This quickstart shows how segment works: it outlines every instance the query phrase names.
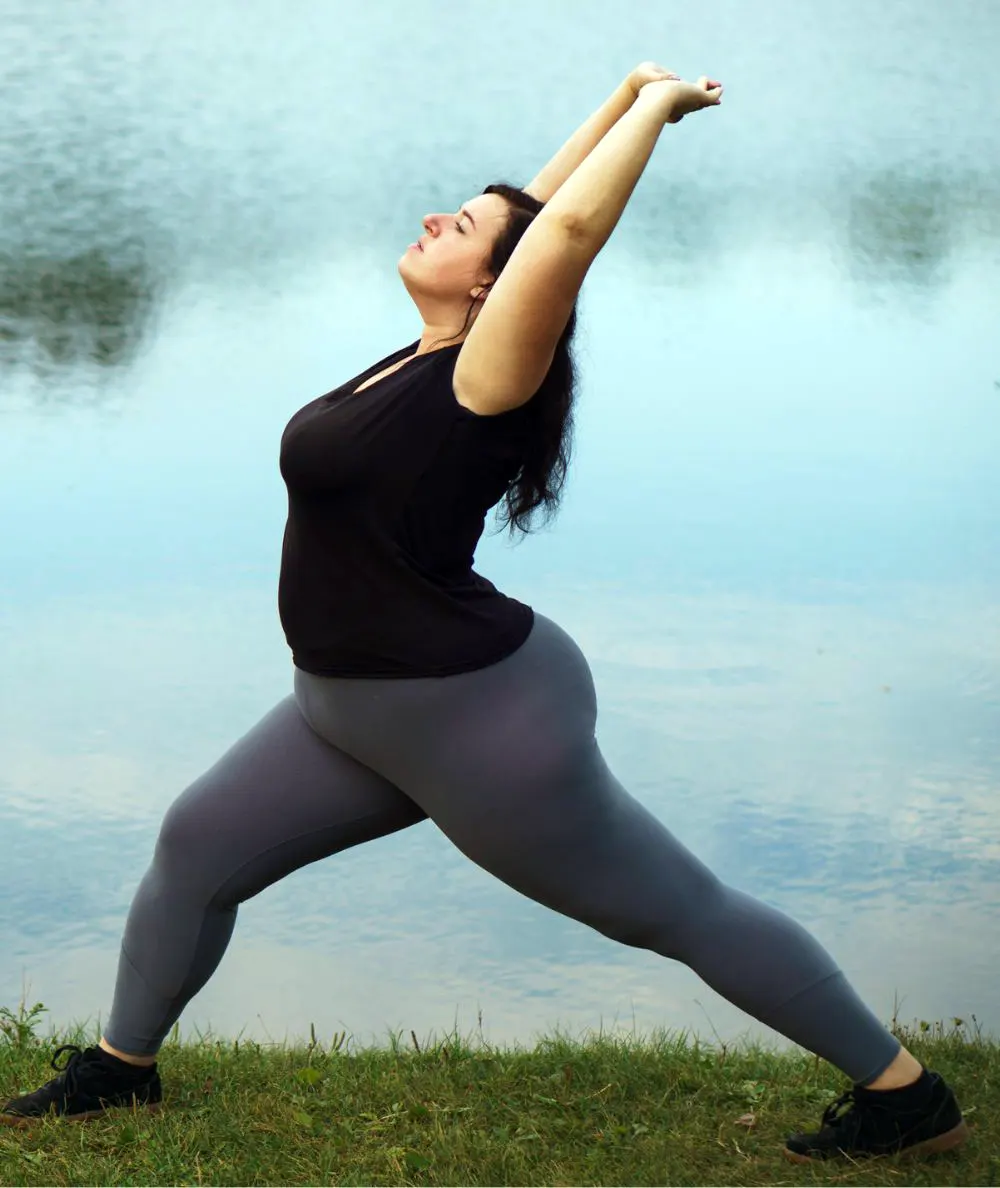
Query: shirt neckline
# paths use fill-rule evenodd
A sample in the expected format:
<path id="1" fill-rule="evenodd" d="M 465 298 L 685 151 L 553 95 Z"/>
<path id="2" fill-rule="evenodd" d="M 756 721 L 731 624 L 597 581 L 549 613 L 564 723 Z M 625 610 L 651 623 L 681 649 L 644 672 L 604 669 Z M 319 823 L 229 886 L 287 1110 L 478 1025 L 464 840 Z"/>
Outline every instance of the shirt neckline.
<path id="1" fill-rule="evenodd" d="M 461 347 L 462 343 L 455 343 L 429 351 L 419 355 L 413 353 L 407 356 L 405 352 L 415 352 L 421 340 L 417 340 L 382 358 L 351 382 L 350 390 L 344 394 L 345 400 L 370 393 L 384 381 L 391 378 L 415 360 L 426 359 L 456 347 Z M 367 386 L 363 393 L 357 390 L 361 385 L 366 384 L 371 377 L 367 372 L 376 373 L 380 369 L 390 368 L 394 369 Z M 403 358 L 390 362 L 394 355 L 403 354 Z"/>

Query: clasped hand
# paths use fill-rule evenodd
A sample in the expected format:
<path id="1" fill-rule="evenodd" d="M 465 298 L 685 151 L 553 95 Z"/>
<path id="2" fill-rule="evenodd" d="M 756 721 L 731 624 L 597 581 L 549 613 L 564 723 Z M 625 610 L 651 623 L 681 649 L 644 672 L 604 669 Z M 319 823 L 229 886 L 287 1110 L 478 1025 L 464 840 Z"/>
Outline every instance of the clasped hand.
<path id="1" fill-rule="evenodd" d="M 685 115 L 709 106 L 720 105 L 723 91 L 721 83 L 702 75 L 695 83 L 684 81 L 675 73 L 666 70 L 652 61 L 640 63 L 630 74 L 628 80 L 637 98 L 660 105 L 666 123 L 678 123 Z"/>

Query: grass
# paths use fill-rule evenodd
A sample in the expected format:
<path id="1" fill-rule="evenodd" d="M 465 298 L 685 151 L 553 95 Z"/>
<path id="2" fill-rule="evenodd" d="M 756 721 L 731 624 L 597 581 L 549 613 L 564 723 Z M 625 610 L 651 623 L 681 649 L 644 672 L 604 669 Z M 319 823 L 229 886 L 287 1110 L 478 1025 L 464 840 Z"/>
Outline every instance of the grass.
<path id="1" fill-rule="evenodd" d="M 783 1053 L 757 1044 L 707 1046 L 697 1038 L 660 1031 L 645 1039 L 594 1034 L 579 1042 L 558 1034 L 529 1048 L 490 1048 L 476 1043 L 453 1036 L 431 1043 L 391 1034 L 389 1046 L 353 1051 L 345 1033 L 295 1046 L 206 1038 L 180 1043 L 177 1027 L 159 1055 L 165 1110 L 157 1116 L 120 1110 L 84 1124 L 48 1118 L 30 1130 L 0 1128 L 0 1185 L 260 1184 L 429 1185 L 769 1185 L 826 1183 L 876 1185 L 997 1185 L 1000 1179 L 1000 1045 L 956 1017 L 950 1025 L 900 1026 L 894 1017 L 890 1030 L 922 1061 L 953 1084 L 972 1133 L 964 1147 L 937 1156 L 792 1165 L 780 1154 L 786 1133 L 817 1128 L 822 1110 L 850 1086 L 840 1071 L 801 1049 Z M 0 1010 L 0 1103 L 55 1076 L 48 1060 L 59 1043 L 95 1044 L 100 1030 L 77 1028 L 41 1040 L 36 1033 L 43 1005 Z"/>

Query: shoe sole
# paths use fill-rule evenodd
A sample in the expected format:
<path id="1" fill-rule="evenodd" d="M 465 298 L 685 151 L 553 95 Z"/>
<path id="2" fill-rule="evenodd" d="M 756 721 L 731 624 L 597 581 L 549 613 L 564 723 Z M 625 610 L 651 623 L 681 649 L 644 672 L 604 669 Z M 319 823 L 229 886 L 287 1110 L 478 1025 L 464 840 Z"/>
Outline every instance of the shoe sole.
<path id="1" fill-rule="evenodd" d="M 143 1112 L 154 1114 L 161 1112 L 163 1103 L 134 1104 L 108 1107 L 104 1109 L 72 1114 L 61 1115 L 50 1112 L 43 1115 L 26 1115 L 0 1114 L 0 1125 L 21 1128 L 30 1127 L 41 1122 L 47 1118 L 59 1118 L 68 1122 L 81 1122 L 100 1117 L 106 1116 L 113 1110 L 121 1110 Z"/>
<path id="2" fill-rule="evenodd" d="M 970 1133 L 964 1118 L 957 1126 L 942 1134 L 921 1142 L 903 1148 L 898 1152 L 892 1152 L 869 1156 L 866 1158 L 885 1158 L 890 1155 L 910 1156 L 920 1153 L 927 1154 L 942 1152 L 955 1148 L 968 1139 Z M 825 1162 L 835 1155 L 847 1154 L 839 1150 L 827 1156 L 801 1154 L 784 1147 L 782 1152 L 788 1160 L 797 1163 Z"/>

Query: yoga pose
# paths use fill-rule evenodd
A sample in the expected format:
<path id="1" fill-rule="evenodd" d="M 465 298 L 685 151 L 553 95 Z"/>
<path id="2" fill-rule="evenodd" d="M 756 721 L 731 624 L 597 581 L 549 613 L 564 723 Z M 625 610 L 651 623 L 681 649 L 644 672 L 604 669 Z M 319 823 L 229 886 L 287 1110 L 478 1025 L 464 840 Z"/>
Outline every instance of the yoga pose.
<path id="1" fill-rule="evenodd" d="M 911 1055 L 859 998 L 832 957 L 793 919 L 723 882 L 625 790 L 606 765 L 595 739 L 597 708 L 592 674 L 578 645 L 558 624 L 499 591 L 472 567 L 487 512 L 505 498 L 510 527 L 523 529 L 533 508 L 554 506 L 565 469 L 574 384 L 571 349 L 580 284 L 621 216 L 665 126 L 720 102 L 723 87 L 705 77 L 692 84 L 650 62 L 641 64 L 525 189 L 493 184 L 453 212 L 426 215 L 423 235 L 398 261 L 399 274 L 424 323 L 421 336 L 294 414 L 282 435 L 279 463 L 289 498 L 278 594 L 280 617 L 293 660 L 293 690 L 171 805 L 126 920 L 111 1014 L 97 1046 L 60 1048 L 51 1062 L 60 1075 L 2 1108 L 0 1120 L 18 1126 L 49 1112 L 80 1120 L 119 1106 L 159 1108 L 163 1094 L 155 1057 L 167 1033 L 222 960 L 241 904 L 296 869 L 429 818 L 466 856 L 517 891 L 613 939 L 683 963 L 743 1011 L 838 1067 L 855 1085 L 824 1113 L 819 1131 L 789 1136 L 783 1150 L 792 1160 L 951 1148 L 967 1136 L 951 1087 Z"/>

